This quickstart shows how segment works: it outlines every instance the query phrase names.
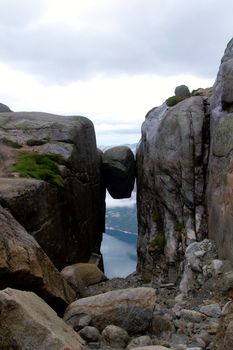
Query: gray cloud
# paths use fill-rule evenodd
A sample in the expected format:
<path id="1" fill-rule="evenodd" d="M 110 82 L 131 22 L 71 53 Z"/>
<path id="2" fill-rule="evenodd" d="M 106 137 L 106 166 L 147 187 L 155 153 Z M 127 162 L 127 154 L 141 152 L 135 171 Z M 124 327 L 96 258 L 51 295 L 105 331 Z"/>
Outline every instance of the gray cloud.
<path id="1" fill-rule="evenodd" d="M 36 75 L 49 83 L 67 83 L 81 79 L 92 77 L 99 73 L 109 76 L 123 74 L 157 74 L 161 75 L 186 74 L 190 73 L 204 77 L 215 77 L 223 51 L 232 34 L 232 24 L 233 2 L 229 0 L 206 0 L 204 4 L 202 0 L 176 0 L 143 0 L 109 0 L 105 9 L 101 9 L 94 13 L 90 12 L 84 20 L 92 24 L 78 31 L 67 25 L 44 25 L 40 27 L 31 27 L 30 24 L 41 16 L 45 8 L 45 1 L 34 1 L 0 0 L 1 9 L 0 14 L 0 61 L 7 63 L 13 67 Z"/>

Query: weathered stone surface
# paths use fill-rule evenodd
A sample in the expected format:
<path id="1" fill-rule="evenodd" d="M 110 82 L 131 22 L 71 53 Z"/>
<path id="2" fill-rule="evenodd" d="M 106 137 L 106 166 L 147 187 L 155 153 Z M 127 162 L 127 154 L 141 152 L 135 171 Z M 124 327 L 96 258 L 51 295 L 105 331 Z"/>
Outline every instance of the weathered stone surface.
<path id="1" fill-rule="evenodd" d="M 106 187 L 112 197 L 117 199 L 130 197 L 134 187 L 135 175 L 135 164 L 134 155 L 130 148 L 126 146 L 116 146 L 118 147 L 113 147 L 105 151 L 103 155 L 103 164 L 102 164 L 104 180 Z"/>
<path id="2" fill-rule="evenodd" d="M 77 292 L 77 296 L 83 297 L 86 296 L 86 289 L 85 287 L 98 283 L 106 279 L 105 275 L 103 273 L 95 264 L 89 263 L 79 263 L 71 265 L 65 267 L 61 272 L 61 274 L 71 287 Z"/>
<path id="3" fill-rule="evenodd" d="M 2 103 L 0 103 L 0 113 L 7 112 L 11 112 L 10 108 L 6 105 Z"/>
<path id="4" fill-rule="evenodd" d="M 191 97 L 168 109 L 165 104 L 152 111 L 148 116 L 142 127 L 142 138 L 137 153 L 138 219 L 139 228 L 138 249 L 138 272 L 152 272 L 160 254 L 165 253 L 166 261 L 171 264 L 175 264 L 178 258 L 184 254 L 187 245 L 206 234 L 204 225 L 205 219 L 205 210 L 203 206 L 205 191 L 205 173 L 207 165 L 208 145 L 208 118 L 205 107 L 205 100 L 201 97 Z"/>
<path id="5" fill-rule="evenodd" d="M 123 328 L 130 333 L 142 332 L 148 329 L 152 320 L 153 310 L 156 298 L 155 291 L 153 288 L 139 287 L 141 288 L 132 288 L 112 291 L 102 294 L 77 300 L 69 305 L 64 316 L 64 320 L 71 325 L 75 325 L 76 319 L 80 319 L 80 314 L 87 314 L 91 316 L 91 324 L 100 330 L 103 330 L 107 325 L 112 324 Z"/>
<path id="6" fill-rule="evenodd" d="M 190 97 L 191 94 L 190 93 L 189 88 L 185 85 L 179 85 L 181 86 L 177 86 L 175 89 L 175 95 L 180 97 L 187 98 L 185 97 Z"/>
<path id="7" fill-rule="evenodd" d="M 157 345 L 149 345 L 151 346 L 146 346 L 131 348 L 133 350 L 133 349 L 142 350 L 166 350 L 170 348 L 168 348 L 163 346 Z"/>
<path id="8" fill-rule="evenodd" d="M 208 217 L 209 236 L 217 242 L 220 258 L 229 259 L 233 261 L 233 223 L 232 219 L 233 213 L 233 199 L 232 195 L 233 187 L 233 140 L 232 136 L 233 130 L 233 52 L 233 38 L 229 43 L 225 51 L 213 89 L 213 95 L 211 101 L 211 146 L 210 151 L 208 187 L 207 195 Z"/>
<path id="9" fill-rule="evenodd" d="M 78 334 L 61 319 L 56 314 L 43 300 L 33 293 L 8 288 L 0 292 L 0 312 L 1 316 L 0 321 L 0 349 L 18 349 L 25 350 L 29 349 L 38 350 L 62 350 L 66 349 L 73 350 L 82 350 L 84 343 Z"/>
<path id="10" fill-rule="evenodd" d="M 65 267 L 61 272 L 61 273 L 68 283 L 72 285 L 73 287 L 78 289 L 81 282 L 84 286 L 89 286 L 100 282 L 106 278 L 102 271 L 94 264 L 88 263 L 78 263 Z"/>
<path id="11" fill-rule="evenodd" d="M 222 317 L 220 319 L 220 326 L 217 332 L 216 347 L 216 349 L 221 350 L 229 350 L 233 349 L 233 302 L 228 302 L 224 308 L 223 309 Z"/>
<path id="12" fill-rule="evenodd" d="M 105 224 L 105 191 L 100 174 L 101 157 L 97 150 L 93 124 L 85 117 L 65 117 L 43 113 L 20 112 L 16 113 L 0 113 L 0 142 L 2 141 L 0 156 L 0 196 L 5 206 L 9 208 L 15 217 L 36 239 L 48 255 L 59 269 L 76 262 L 87 262 L 92 252 L 100 253 L 100 246 Z M 12 176 L 12 166 L 17 155 L 21 151 L 58 154 L 62 156 L 64 161 L 62 168 L 65 183 L 61 187 L 35 180 L 32 184 L 24 179 L 2 179 Z M 11 144 L 17 143 L 21 148 L 15 149 Z"/>
<path id="13" fill-rule="evenodd" d="M 86 340 L 88 342 L 98 342 L 100 339 L 100 333 L 97 328 L 90 326 L 86 326 L 78 332 L 82 339 Z"/>
<path id="14" fill-rule="evenodd" d="M 206 239 L 200 242 L 194 242 L 189 245 L 186 249 L 185 254 L 183 265 L 184 265 L 182 278 L 180 284 L 180 289 L 183 294 L 185 294 L 191 291 L 200 286 L 200 277 L 204 277 L 208 278 L 209 273 L 211 276 L 215 274 L 215 272 L 212 267 L 212 259 L 216 257 L 217 255 L 216 245 L 214 241 Z M 207 261 L 211 261 L 210 265 Z"/>
<path id="15" fill-rule="evenodd" d="M 129 343 L 127 347 L 127 350 L 129 350 L 135 348 L 147 346 L 152 345 L 152 341 L 150 337 L 151 336 L 146 335 L 144 336 L 142 336 L 132 339 Z"/>
<path id="16" fill-rule="evenodd" d="M 204 320 L 205 320 L 206 317 L 207 316 L 202 313 L 194 310 L 182 309 L 180 314 L 183 319 L 187 321 L 196 322 L 200 322 Z"/>
<path id="17" fill-rule="evenodd" d="M 192 96 L 198 96 L 211 97 L 212 93 L 212 87 L 208 88 L 199 88 L 195 90 L 192 92 Z"/>
<path id="18" fill-rule="evenodd" d="M 113 325 L 108 325 L 102 332 L 102 342 L 107 345 L 112 347 L 113 348 L 125 348 L 128 343 L 129 339 L 129 337 L 127 331 L 126 331 L 120 327 Z"/>
<path id="19" fill-rule="evenodd" d="M 75 292 L 67 283 L 55 267 L 32 236 L 29 235 L 25 230 L 13 217 L 6 209 L 0 207 L 0 229 L 1 233 L 0 246 L 0 288 L 3 289 L 7 287 L 11 287 L 19 289 L 33 291 L 43 298 L 48 303 L 58 312 L 60 313 L 64 312 L 64 308 L 75 299 Z"/>
<path id="20" fill-rule="evenodd" d="M 200 308 L 200 312 L 204 314 L 209 317 L 214 317 L 218 318 L 221 313 L 221 308 L 219 304 L 208 304 L 210 305 L 205 305 Z"/>

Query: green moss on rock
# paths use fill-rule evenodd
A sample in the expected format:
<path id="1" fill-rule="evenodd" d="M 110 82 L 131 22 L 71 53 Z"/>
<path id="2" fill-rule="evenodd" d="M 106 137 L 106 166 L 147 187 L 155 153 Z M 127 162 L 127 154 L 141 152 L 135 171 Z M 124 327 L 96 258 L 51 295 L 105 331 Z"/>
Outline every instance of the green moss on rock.
<path id="1" fill-rule="evenodd" d="M 41 180 L 43 180 L 58 186 L 63 186 L 63 179 L 59 170 L 58 165 L 62 163 L 63 159 L 60 155 L 50 154 L 43 154 L 31 152 L 19 152 L 17 158 L 16 163 L 14 166 L 14 171 L 18 172 L 21 177 L 34 178 Z"/>
<path id="2" fill-rule="evenodd" d="M 171 107 L 175 105 L 183 100 L 183 98 L 179 96 L 172 96 L 170 97 L 166 100 L 166 102 L 167 106 Z"/>

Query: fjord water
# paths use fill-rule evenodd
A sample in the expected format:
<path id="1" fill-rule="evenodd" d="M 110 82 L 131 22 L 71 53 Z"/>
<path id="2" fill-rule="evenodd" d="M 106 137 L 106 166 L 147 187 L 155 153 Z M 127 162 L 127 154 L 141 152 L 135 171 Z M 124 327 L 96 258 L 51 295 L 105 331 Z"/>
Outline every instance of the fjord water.
<path id="1" fill-rule="evenodd" d="M 121 200 L 111 200 L 107 195 L 106 224 L 106 231 L 103 237 L 101 248 L 104 260 L 105 273 L 108 278 L 119 277 L 125 277 L 134 271 L 135 271 L 137 258 L 136 253 L 137 235 L 136 200 L 135 201 L 136 195 L 134 191 L 131 199 Z"/>

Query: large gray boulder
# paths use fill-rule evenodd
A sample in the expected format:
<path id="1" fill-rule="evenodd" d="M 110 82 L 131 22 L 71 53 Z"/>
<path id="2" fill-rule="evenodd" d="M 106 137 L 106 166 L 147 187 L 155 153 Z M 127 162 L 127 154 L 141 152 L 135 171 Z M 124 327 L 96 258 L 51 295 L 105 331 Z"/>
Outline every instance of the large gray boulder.
<path id="1" fill-rule="evenodd" d="M 7 289 L 0 291 L 0 312 L 1 316 L 0 337 L 0 349 L 16 349 L 27 350 L 31 349 L 36 350 L 65 350 L 63 349 L 82 350 L 84 347 L 84 342 L 78 334 L 61 319 L 56 314 L 43 300 L 33 293 L 7 288 Z"/>
<path id="2" fill-rule="evenodd" d="M 0 113 L 5 112 L 11 112 L 10 108 L 6 105 L 2 103 L 0 103 Z"/>
<path id="3" fill-rule="evenodd" d="M 36 112 L 0 113 L 0 142 L 2 142 L 0 149 L 0 196 L 5 206 L 9 208 L 14 216 L 39 243 L 58 269 L 77 262 L 88 262 L 92 252 L 100 253 L 100 245 L 105 227 L 105 191 L 100 174 L 101 158 L 97 150 L 94 127 L 91 121 L 86 118 L 74 116 L 68 117 Z M 63 182 L 60 187 L 44 181 L 36 180 L 32 183 L 28 180 L 21 178 L 17 178 L 17 174 L 12 169 L 18 154 L 22 152 L 36 152 L 42 154 L 46 153 L 59 155 L 63 164 L 59 166 Z"/>
<path id="4" fill-rule="evenodd" d="M 204 205 L 205 185 L 205 174 L 207 165 L 208 147 L 208 115 L 206 111 L 206 100 L 201 97 L 191 97 L 168 109 L 165 104 L 150 112 L 142 127 L 142 137 L 137 153 L 138 219 L 139 230 L 138 243 L 138 264 L 137 268 L 140 273 L 153 273 L 160 257 L 165 254 L 166 263 L 172 266 L 171 271 L 183 255 L 187 246 L 193 241 L 201 239 L 205 233 L 205 209 Z"/>
<path id="5" fill-rule="evenodd" d="M 134 187 L 135 175 L 135 164 L 134 155 L 130 148 L 126 146 L 116 146 L 118 147 L 113 147 L 105 151 L 103 155 L 103 162 L 102 166 L 105 186 L 113 198 L 117 199 L 126 198 L 130 197 Z"/>
<path id="6" fill-rule="evenodd" d="M 1 234 L 0 245 L 0 290 L 9 287 L 31 291 L 36 293 L 58 312 L 62 314 L 69 303 L 75 300 L 76 294 L 74 290 L 68 285 L 66 281 L 52 263 L 32 236 L 28 234 L 25 230 L 13 217 L 8 211 L 0 206 L 0 230 Z"/>
<path id="7" fill-rule="evenodd" d="M 131 333 L 138 333 L 146 331 L 150 328 L 156 297 L 155 290 L 152 288 L 141 287 L 139 288 L 131 288 L 120 290 L 111 291 L 106 293 L 77 300 L 69 305 L 64 315 L 64 320 L 75 328 L 79 323 L 80 318 L 86 314 L 91 317 L 91 325 L 95 327 L 101 331 L 110 324 L 121 327 Z"/>
<path id="8" fill-rule="evenodd" d="M 208 173 L 209 174 L 208 181 L 207 195 L 208 217 L 209 236 L 217 242 L 220 258 L 233 260 L 233 199 L 232 195 L 233 189 L 233 165 L 232 161 L 233 139 L 233 49 L 233 38 L 227 46 L 220 66 L 216 81 L 213 88 L 213 93 L 211 103 L 211 142 L 209 162 Z"/>

